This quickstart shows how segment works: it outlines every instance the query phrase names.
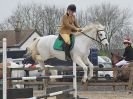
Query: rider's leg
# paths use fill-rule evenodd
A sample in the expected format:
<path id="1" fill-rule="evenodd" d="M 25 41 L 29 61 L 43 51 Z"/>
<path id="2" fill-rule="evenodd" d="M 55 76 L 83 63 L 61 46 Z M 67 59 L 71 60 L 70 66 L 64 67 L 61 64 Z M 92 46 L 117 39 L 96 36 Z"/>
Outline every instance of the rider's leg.
<path id="1" fill-rule="evenodd" d="M 117 67 L 122 66 L 127 64 L 127 61 L 125 60 L 121 60 L 120 62 L 116 63 L 116 65 Z"/>
<path id="2" fill-rule="evenodd" d="M 61 36 L 63 39 L 66 45 L 65 50 L 66 61 L 67 60 L 71 60 L 70 49 L 70 34 L 61 34 Z"/>

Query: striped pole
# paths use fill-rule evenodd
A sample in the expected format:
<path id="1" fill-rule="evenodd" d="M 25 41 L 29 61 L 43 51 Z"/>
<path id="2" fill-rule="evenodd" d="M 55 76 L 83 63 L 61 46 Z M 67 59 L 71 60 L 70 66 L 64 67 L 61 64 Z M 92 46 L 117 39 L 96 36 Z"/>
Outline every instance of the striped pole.
<path id="1" fill-rule="evenodd" d="M 7 57 L 6 48 L 7 44 L 6 46 L 6 38 L 3 38 L 3 99 L 7 99 L 7 74 L 6 61 Z"/>
<path id="2" fill-rule="evenodd" d="M 43 76 L 35 77 L 37 76 L 29 77 L 14 77 L 10 78 L 10 77 L 6 79 L 11 80 L 35 80 L 46 79 L 59 78 L 74 78 L 74 75 L 56 75 L 54 76 Z"/>
<path id="3" fill-rule="evenodd" d="M 50 97 L 62 94 L 67 93 L 71 91 L 74 91 L 74 89 L 66 89 L 68 90 L 59 91 L 52 93 L 44 95 L 41 96 L 28 98 L 29 99 L 40 99 L 46 97 Z"/>
<path id="4" fill-rule="evenodd" d="M 77 63 L 73 62 L 73 76 L 74 74 L 73 83 L 74 95 L 74 99 L 77 99 L 77 77 L 76 68 L 76 64 Z"/>

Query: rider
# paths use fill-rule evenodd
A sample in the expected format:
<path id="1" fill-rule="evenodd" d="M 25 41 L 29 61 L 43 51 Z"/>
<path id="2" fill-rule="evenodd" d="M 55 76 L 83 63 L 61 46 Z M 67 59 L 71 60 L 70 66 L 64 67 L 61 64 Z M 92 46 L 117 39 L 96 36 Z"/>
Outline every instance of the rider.
<path id="1" fill-rule="evenodd" d="M 63 39 L 66 45 L 65 50 L 66 60 L 71 60 L 70 51 L 70 34 L 74 32 L 80 32 L 81 31 L 80 27 L 77 22 L 74 14 L 76 11 L 76 6 L 74 4 L 70 4 L 67 9 L 67 11 L 65 15 L 63 15 L 61 22 L 60 35 Z"/>
<path id="2" fill-rule="evenodd" d="M 133 61 L 133 49 L 131 45 L 132 43 L 130 38 L 126 38 L 123 43 L 125 46 L 125 51 L 123 55 L 124 59 L 117 63 L 116 62 L 116 66 L 119 66 L 117 67 L 122 66 L 128 64 L 129 61 Z"/>

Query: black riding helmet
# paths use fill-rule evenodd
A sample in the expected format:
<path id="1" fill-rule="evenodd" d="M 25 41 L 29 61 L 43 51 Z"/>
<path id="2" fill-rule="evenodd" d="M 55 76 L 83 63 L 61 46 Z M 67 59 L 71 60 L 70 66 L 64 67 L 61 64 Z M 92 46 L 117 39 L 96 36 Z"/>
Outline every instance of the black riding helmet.
<path id="1" fill-rule="evenodd" d="M 67 9 L 68 10 L 72 10 L 70 11 L 76 12 L 76 6 L 74 4 L 70 4 Z"/>

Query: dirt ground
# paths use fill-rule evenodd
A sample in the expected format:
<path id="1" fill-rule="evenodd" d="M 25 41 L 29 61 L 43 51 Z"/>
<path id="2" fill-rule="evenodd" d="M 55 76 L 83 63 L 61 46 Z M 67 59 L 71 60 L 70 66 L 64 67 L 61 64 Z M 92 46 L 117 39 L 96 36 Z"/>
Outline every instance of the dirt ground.
<path id="1" fill-rule="evenodd" d="M 133 99 L 133 93 L 131 94 L 126 93 L 128 92 L 97 92 L 93 91 L 89 92 L 88 91 L 86 92 L 78 92 L 78 94 L 81 98 L 82 97 L 90 99 Z M 34 92 L 34 96 L 38 96 L 42 94 L 44 92 Z M 50 99 L 56 99 L 56 97 L 49 97 L 51 98 L 47 98 Z"/>

